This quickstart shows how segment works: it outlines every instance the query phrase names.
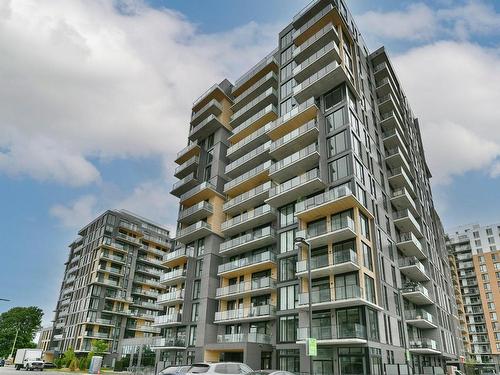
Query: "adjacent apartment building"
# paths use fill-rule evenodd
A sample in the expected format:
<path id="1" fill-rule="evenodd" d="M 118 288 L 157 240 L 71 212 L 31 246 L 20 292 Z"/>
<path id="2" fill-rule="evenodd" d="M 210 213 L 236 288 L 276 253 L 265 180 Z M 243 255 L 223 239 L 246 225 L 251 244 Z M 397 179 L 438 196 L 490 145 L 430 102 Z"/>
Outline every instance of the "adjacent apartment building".
<path id="1" fill-rule="evenodd" d="M 159 334 L 159 329 L 152 325 L 161 308 L 157 304 L 157 297 L 166 289 L 159 279 L 166 269 L 162 264 L 163 256 L 170 250 L 171 242 L 168 229 L 126 211 L 109 210 L 78 231 L 79 237 L 69 245 L 69 254 L 57 304 L 51 338 L 50 349 L 56 353 L 61 353 L 72 347 L 78 355 L 83 355 L 92 350 L 92 340 L 104 340 L 109 343 L 109 354 L 106 359 L 111 364 L 114 354 L 118 355 L 121 340 L 128 338 L 144 338 Z"/>
<path id="2" fill-rule="evenodd" d="M 153 343 L 160 361 L 180 364 L 195 361 L 243 361 L 254 368 L 277 368 L 294 372 L 310 372 L 309 363 L 305 358 L 305 339 L 312 336 L 318 340 L 318 355 L 313 359 L 314 374 L 381 374 L 384 369 L 410 366 L 417 374 L 456 360 L 462 342 L 456 334 L 458 321 L 443 230 L 435 210 L 429 180 L 432 176 L 426 163 L 419 126 L 384 47 L 369 53 L 344 0 L 316 0 L 298 13 L 277 37 L 277 48 L 234 82 L 226 79 L 211 87 L 193 103 L 187 146 L 177 154 L 173 194 L 180 199 L 176 246 L 163 260 L 168 269 L 160 281 L 167 291 L 158 300 L 166 312 L 155 319 L 155 325 L 163 330 Z M 309 260 L 307 246 L 295 244 L 296 237 L 305 237 L 313 251 Z M 308 302 L 312 303 L 312 328 L 308 323 Z M 309 289 L 307 273 L 309 266 L 313 277 Z"/>
<path id="3" fill-rule="evenodd" d="M 475 361 L 484 372 L 491 373 L 492 368 L 500 373 L 500 325 L 498 307 L 500 303 L 500 223 L 482 226 L 477 224 L 466 225 L 451 229 L 448 233 L 447 245 L 451 262 L 455 264 L 452 275 L 457 302 L 459 306 L 459 318 L 461 327 L 462 337 L 469 359 Z"/>

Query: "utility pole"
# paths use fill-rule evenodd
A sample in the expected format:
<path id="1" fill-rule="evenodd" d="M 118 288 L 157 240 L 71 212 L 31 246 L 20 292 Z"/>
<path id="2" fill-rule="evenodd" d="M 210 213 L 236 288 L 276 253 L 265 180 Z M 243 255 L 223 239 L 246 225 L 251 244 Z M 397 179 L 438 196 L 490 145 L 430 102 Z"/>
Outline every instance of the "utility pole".
<path id="1" fill-rule="evenodd" d="M 16 331 L 16 333 L 15 338 L 13 343 L 12 348 L 10 355 L 10 358 L 13 358 L 14 350 L 15 350 L 15 346 L 17 341 L 18 335 L 20 328 L 20 324 L 18 324 Z"/>

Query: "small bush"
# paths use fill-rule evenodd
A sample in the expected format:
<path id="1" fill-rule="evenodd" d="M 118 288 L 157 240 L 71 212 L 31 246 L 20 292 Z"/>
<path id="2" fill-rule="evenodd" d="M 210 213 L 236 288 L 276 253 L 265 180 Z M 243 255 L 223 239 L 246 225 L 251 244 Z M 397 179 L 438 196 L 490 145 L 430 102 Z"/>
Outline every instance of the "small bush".
<path id="1" fill-rule="evenodd" d="M 69 367 L 70 371 L 75 371 L 75 370 L 79 369 L 79 360 L 77 358 L 73 358 L 73 359 L 70 364 Z"/>
<path id="2" fill-rule="evenodd" d="M 59 369 L 63 367 L 63 362 L 62 358 L 56 358 L 54 362 L 54 365 Z"/>

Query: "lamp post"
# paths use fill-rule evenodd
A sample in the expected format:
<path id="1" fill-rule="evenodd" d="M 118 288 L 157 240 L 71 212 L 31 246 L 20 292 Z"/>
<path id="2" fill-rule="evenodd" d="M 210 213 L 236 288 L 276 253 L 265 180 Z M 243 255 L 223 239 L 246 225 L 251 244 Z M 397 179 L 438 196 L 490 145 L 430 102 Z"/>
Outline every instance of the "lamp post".
<path id="1" fill-rule="evenodd" d="M 303 236 L 299 236 L 294 239 L 295 244 L 299 245 L 303 245 L 307 247 L 308 253 L 307 270 L 308 268 L 308 314 L 309 332 L 309 336 L 312 337 L 312 302 L 311 287 L 312 283 L 311 270 L 311 246 L 309 242 Z M 314 374 L 313 367 L 313 359 L 311 355 L 309 355 L 309 359 L 310 373 L 312 375 Z"/>

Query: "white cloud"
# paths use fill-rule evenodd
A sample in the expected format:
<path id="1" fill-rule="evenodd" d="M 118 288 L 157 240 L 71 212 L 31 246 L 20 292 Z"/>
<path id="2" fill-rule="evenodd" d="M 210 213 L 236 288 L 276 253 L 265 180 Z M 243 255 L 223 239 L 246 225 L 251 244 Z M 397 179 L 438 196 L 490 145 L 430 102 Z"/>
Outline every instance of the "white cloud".
<path id="1" fill-rule="evenodd" d="M 79 228 L 94 219 L 96 215 L 96 208 L 97 200 L 95 196 L 91 195 L 86 195 L 79 198 L 70 205 L 68 206 L 60 204 L 54 205 L 50 210 L 50 214 L 54 217 L 58 219 L 62 226 L 74 229 Z"/>
<path id="2" fill-rule="evenodd" d="M 497 35 L 500 30 L 500 13 L 497 13 L 494 7 L 481 1 L 469 1 L 459 5 L 451 3 L 438 4 L 433 8 L 423 3 L 414 3 L 401 10 L 393 11 L 368 11 L 356 17 L 370 44 L 378 44 L 382 41 L 393 40 L 420 42 L 427 42 L 433 40 L 447 39 L 456 40 L 467 40 L 474 36 Z"/>
<path id="3" fill-rule="evenodd" d="M 436 183 L 447 183 L 453 175 L 460 175 L 470 170 L 479 170 L 487 168 L 500 156 L 500 100 L 500 52 L 494 49 L 490 49 L 469 43 L 453 42 L 440 42 L 416 48 L 394 58 L 394 63 L 415 114 L 419 117 L 423 135 L 424 147 Z"/>
<path id="4" fill-rule="evenodd" d="M 169 10 L 152 9 L 138 0 L 117 2 L 93 0 L 68 0 L 63 2 L 24 0 L 20 1 L 3 1 L 0 6 L 0 113 L 0 172 L 30 176 L 40 180 L 52 180 L 71 185 L 85 185 L 99 180 L 99 174 L 91 160 L 124 157 L 159 157 L 169 160 L 186 142 L 191 105 L 194 98 L 215 82 L 227 76 L 234 77 L 273 48 L 277 27 L 251 23 L 224 33 L 204 34 L 180 14 Z"/>

